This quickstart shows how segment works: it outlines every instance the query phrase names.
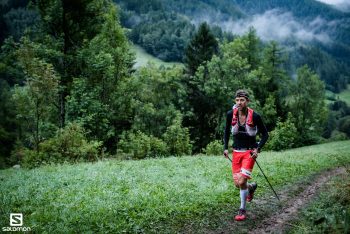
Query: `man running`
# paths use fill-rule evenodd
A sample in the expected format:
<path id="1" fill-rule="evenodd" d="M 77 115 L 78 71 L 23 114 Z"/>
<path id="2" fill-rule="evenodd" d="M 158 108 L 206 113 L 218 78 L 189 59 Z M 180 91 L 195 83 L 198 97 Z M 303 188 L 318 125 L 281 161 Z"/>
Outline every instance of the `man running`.
<path id="1" fill-rule="evenodd" d="M 246 201 L 250 202 L 253 198 L 257 185 L 256 183 L 247 183 L 248 179 L 251 179 L 253 167 L 258 154 L 268 138 L 268 133 L 260 115 L 250 108 L 248 107 L 249 99 L 249 94 L 244 90 L 238 90 L 235 95 L 235 100 L 236 104 L 233 107 L 227 114 L 226 124 L 224 138 L 224 156 L 228 158 L 228 144 L 230 136 L 230 130 L 233 135 L 232 168 L 233 179 L 236 187 L 240 189 L 240 193 L 241 205 L 238 214 L 233 218 L 237 221 L 242 221 L 246 219 Z M 260 142 L 256 142 L 256 135 L 261 133 L 261 138 Z"/>

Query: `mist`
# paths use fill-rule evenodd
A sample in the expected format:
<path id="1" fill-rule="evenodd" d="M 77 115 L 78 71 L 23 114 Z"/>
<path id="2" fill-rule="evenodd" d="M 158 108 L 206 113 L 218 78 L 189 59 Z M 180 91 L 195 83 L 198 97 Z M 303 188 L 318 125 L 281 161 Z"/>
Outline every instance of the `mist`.
<path id="1" fill-rule="evenodd" d="M 220 26 L 223 30 L 231 32 L 237 35 L 241 35 L 247 32 L 250 27 L 255 27 L 258 36 L 264 41 L 268 41 L 273 40 L 281 42 L 289 39 L 293 39 L 305 42 L 318 41 L 327 44 L 332 41 L 329 35 L 324 30 L 324 28 L 329 28 L 337 22 L 328 22 L 320 17 L 320 16 L 308 22 L 298 22 L 291 13 L 282 11 L 277 9 L 273 9 L 265 12 L 264 14 L 253 15 L 251 18 L 239 20 L 237 21 L 229 20 L 217 22 L 218 16 L 210 16 L 196 17 L 195 24 L 206 21 L 210 24 L 215 24 Z"/>
<path id="2" fill-rule="evenodd" d="M 317 0 L 317 1 L 331 5 L 337 9 L 341 11 L 348 12 L 350 12 L 350 4 L 349 0 Z"/>

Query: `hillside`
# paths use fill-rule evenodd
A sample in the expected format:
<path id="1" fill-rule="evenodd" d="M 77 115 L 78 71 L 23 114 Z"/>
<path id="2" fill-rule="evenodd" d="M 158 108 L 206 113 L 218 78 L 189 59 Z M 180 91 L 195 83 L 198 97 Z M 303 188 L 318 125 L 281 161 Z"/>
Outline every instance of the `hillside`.
<path id="1" fill-rule="evenodd" d="M 112 232 L 116 233 L 127 232 L 188 232 L 202 233 L 206 230 L 223 230 L 220 228 L 234 228 L 243 232 L 243 227 L 232 223 L 231 217 L 239 201 L 238 191 L 232 185 L 230 162 L 223 157 L 215 156 L 193 156 L 164 158 L 135 161 L 125 161 L 111 160 L 89 163 L 44 166 L 33 170 L 19 169 L 9 169 L 0 171 L 1 188 L 0 193 L 0 226 L 8 226 L 8 213 L 19 212 L 24 214 L 24 226 L 29 227 L 35 232 Z M 284 189 L 296 195 L 302 181 L 312 181 L 316 174 L 328 169 L 350 164 L 350 141 L 343 141 L 289 150 L 282 152 L 263 152 L 259 158 L 259 163 L 263 168 L 277 192 L 281 194 Z M 259 187 L 256 198 L 270 198 L 272 194 L 264 178 L 257 167 L 253 170 L 254 178 L 259 183 Z M 278 209 L 276 200 L 272 200 L 270 205 L 254 203 L 249 204 L 249 209 L 254 210 L 258 214 L 262 212 L 272 212 Z M 266 215 L 258 215 L 247 221 L 247 227 L 254 228 Z M 282 202 L 282 206 L 288 202 Z"/>
<path id="2" fill-rule="evenodd" d="M 115 2 L 121 7 L 121 21 L 124 26 L 131 29 L 129 38 L 135 43 L 144 48 L 147 52 L 164 61 L 177 61 L 182 62 L 185 49 L 195 32 L 195 27 L 205 21 L 211 25 L 213 33 L 220 41 L 232 39 L 234 35 L 241 35 L 247 32 L 250 26 L 254 27 L 263 43 L 267 43 L 272 40 L 278 42 L 284 49 L 285 57 L 289 58 L 285 62 L 285 66 L 290 76 L 294 75 L 297 68 L 307 64 L 327 83 L 327 89 L 336 92 L 346 89 L 346 85 L 349 81 L 350 65 L 350 13 L 346 13 L 333 8 L 328 5 L 314 0 L 292 1 L 277 1 L 273 0 L 253 1 L 229 1 L 225 0 L 219 1 L 200 0 L 192 1 L 164 1 L 156 0 L 144 2 L 119 0 Z"/>
<path id="3" fill-rule="evenodd" d="M 233 2 L 239 6 L 239 9 L 247 14 L 252 14 L 263 13 L 266 11 L 273 9 L 278 8 L 282 10 L 292 12 L 294 16 L 303 19 L 312 19 L 317 17 L 321 15 L 324 18 L 328 20 L 341 19 L 345 17 L 350 17 L 349 13 L 342 12 L 328 5 L 318 1 L 312 0 L 263 0 L 259 1 L 249 0 L 234 0 Z"/>
<path id="4" fill-rule="evenodd" d="M 328 5 L 315 0 L 291 1 L 286 0 L 280 1 L 274 0 L 250 1 L 237 0 L 233 1 L 225 0 L 215 1 L 211 0 L 177 1 L 154 0 L 148 1 L 113 0 L 120 8 L 120 20 L 123 26 L 130 29 L 129 39 L 143 48 L 146 52 L 163 61 L 170 62 L 183 62 L 184 52 L 198 25 L 205 21 L 211 25 L 213 33 L 220 41 L 232 39 L 234 35 L 243 35 L 252 26 L 256 29 L 258 35 L 264 43 L 273 40 L 285 47 L 286 67 L 290 76 L 294 75 L 297 67 L 307 64 L 325 81 L 329 90 L 337 93 L 346 88 L 346 84 L 349 83 L 350 65 L 350 13 L 340 11 Z M 26 27 L 39 24 L 38 14 L 32 10 L 25 8 L 29 1 L 22 0 L 4 4 L 0 11 L 0 25 L 2 29 L 0 35 L 0 41 L 11 35 L 17 40 L 22 36 Z"/>

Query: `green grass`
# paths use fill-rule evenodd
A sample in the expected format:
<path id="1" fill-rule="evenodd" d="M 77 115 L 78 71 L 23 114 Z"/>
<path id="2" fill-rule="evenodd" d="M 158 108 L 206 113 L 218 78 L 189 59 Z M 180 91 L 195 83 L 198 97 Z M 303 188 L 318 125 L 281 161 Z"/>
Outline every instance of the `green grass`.
<path id="1" fill-rule="evenodd" d="M 332 178 L 332 180 L 325 184 L 315 199 L 302 210 L 300 215 L 297 220 L 293 222 L 292 229 L 288 232 L 293 234 L 306 233 L 350 233 L 350 176 L 349 178 L 350 167 L 347 167 L 347 174 Z"/>
<path id="2" fill-rule="evenodd" d="M 334 100 L 341 100 L 345 102 L 349 105 L 350 105 L 350 85 L 348 85 L 346 90 L 344 90 L 338 94 L 332 92 L 328 90 L 326 90 L 326 104 L 329 104 L 334 102 Z"/>
<path id="3" fill-rule="evenodd" d="M 225 158 L 217 156 L 187 156 L 135 161 L 124 161 L 112 160 L 93 163 L 87 163 L 45 166 L 31 170 L 25 169 L 8 169 L 0 171 L 0 227 L 9 226 L 9 214 L 18 212 L 24 214 L 24 226 L 30 227 L 36 232 L 60 233 L 73 232 L 111 232 L 115 233 L 126 232 L 165 232 L 174 233 L 196 227 L 192 231 L 200 233 L 202 227 L 210 226 L 221 213 L 230 204 L 234 212 L 239 204 L 239 191 L 232 185 L 230 164 Z M 350 163 L 350 141 L 342 141 L 295 149 L 282 152 L 262 152 L 259 158 L 259 162 L 276 190 L 280 189 L 286 184 L 294 183 L 300 179 L 329 168 Z M 271 193 L 263 177 L 256 166 L 253 172 L 255 181 L 259 182 L 259 189 L 256 196 L 266 195 Z"/>
<path id="4" fill-rule="evenodd" d="M 350 85 L 348 85 L 346 90 L 343 91 L 339 93 L 339 98 L 344 101 L 349 105 L 350 105 Z"/>
<path id="5" fill-rule="evenodd" d="M 154 63 L 157 67 L 161 66 L 168 67 L 179 66 L 183 66 L 183 64 L 182 63 L 172 62 L 165 62 L 149 54 L 141 47 L 137 45 L 134 45 L 130 48 L 135 52 L 136 56 L 136 60 L 135 67 L 137 68 L 147 66 L 147 65 L 149 62 Z"/>

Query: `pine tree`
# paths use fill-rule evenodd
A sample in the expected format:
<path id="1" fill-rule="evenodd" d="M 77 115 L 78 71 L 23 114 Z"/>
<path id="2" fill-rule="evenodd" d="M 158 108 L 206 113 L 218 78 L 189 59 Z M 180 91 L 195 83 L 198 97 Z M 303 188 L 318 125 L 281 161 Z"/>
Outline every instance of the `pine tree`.
<path id="1" fill-rule="evenodd" d="M 218 52 L 218 43 L 216 39 L 210 30 L 209 25 L 205 22 L 200 25 L 200 26 L 197 32 L 194 36 L 186 49 L 185 54 L 185 61 L 189 75 L 194 75 L 198 68 L 203 62 L 208 61 L 212 58 L 212 56 Z"/>
<path id="2" fill-rule="evenodd" d="M 251 70 L 258 69 L 256 68 L 260 65 L 259 50 L 259 45 L 260 41 L 256 33 L 256 30 L 252 27 L 250 27 L 248 33 L 242 37 L 243 40 L 245 44 L 247 50 L 246 53 L 243 54 L 243 58 L 246 58 Z"/>

